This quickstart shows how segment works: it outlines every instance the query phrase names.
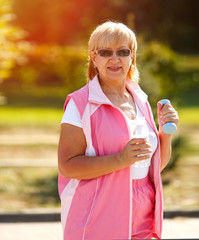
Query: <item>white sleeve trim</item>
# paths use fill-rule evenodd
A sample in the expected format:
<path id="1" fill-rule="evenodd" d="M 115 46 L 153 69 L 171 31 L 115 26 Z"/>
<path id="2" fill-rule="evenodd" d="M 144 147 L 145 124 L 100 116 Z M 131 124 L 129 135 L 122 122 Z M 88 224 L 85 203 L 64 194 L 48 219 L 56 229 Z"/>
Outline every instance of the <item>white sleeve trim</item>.
<path id="1" fill-rule="evenodd" d="M 61 124 L 64 123 L 72 124 L 72 125 L 82 128 L 82 124 L 80 114 L 77 108 L 75 103 L 72 98 L 71 98 L 68 103 L 65 110 L 62 120 L 61 119 Z"/>

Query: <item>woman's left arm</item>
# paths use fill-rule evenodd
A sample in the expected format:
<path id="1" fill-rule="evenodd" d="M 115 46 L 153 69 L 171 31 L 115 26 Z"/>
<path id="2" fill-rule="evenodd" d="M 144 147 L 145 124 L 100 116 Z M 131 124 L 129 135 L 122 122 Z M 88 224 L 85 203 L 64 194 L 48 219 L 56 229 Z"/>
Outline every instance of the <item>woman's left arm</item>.
<path id="1" fill-rule="evenodd" d="M 163 107 L 162 103 L 158 102 L 157 108 L 158 114 L 159 132 L 160 143 L 161 157 L 161 162 L 160 171 L 161 171 L 165 168 L 168 163 L 170 159 L 171 153 L 171 146 L 172 134 L 166 134 L 164 133 L 162 128 L 164 124 L 168 122 L 172 122 L 176 124 L 177 126 L 179 119 L 177 111 L 170 105 L 166 103 Z"/>

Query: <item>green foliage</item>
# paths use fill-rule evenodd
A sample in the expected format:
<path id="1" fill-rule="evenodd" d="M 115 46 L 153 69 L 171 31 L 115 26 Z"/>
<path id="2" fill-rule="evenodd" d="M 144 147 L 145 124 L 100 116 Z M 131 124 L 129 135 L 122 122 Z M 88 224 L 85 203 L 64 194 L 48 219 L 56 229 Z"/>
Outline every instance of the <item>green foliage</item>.
<path id="1" fill-rule="evenodd" d="M 185 148 L 186 144 L 186 140 L 184 136 L 179 135 L 179 136 L 174 137 L 172 141 L 172 154 L 169 162 L 165 169 L 166 171 L 169 170 L 173 170 L 176 166 L 178 162 L 182 157 L 184 154 L 183 149 Z"/>
<path id="2" fill-rule="evenodd" d="M 177 94 L 178 89 L 177 87 L 176 68 L 177 54 L 168 47 L 163 44 L 154 41 L 147 44 L 140 40 L 138 55 L 138 68 L 140 71 L 140 80 L 141 78 L 140 84 L 145 91 L 146 91 L 149 96 L 151 103 L 156 105 L 157 101 L 163 98 L 168 98 L 173 99 Z"/>
<path id="3" fill-rule="evenodd" d="M 32 45 L 24 51 L 27 61 L 22 65 L 18 64 L 13 71 L 9 83 L 6 83 L 5 87 L 6 91 L 9 91 L 9 86 L 12 90 L 15 84 L 22 87 L 24 93 L 34 89 L 34 87 L 38 87 L 38 92 L 44 87 L 60 88 L 65 89 L 65 95 L 69 92 L 77 90 L 86 83 L 86 76 L 88 55 L 88 51 L 83 47 L 79 47 L 51 45 Z M 141 79 L 140 83 L 143 88 L 148 94 L 152 101 L 152 104 L 157 102 L 161 98 L 175 96 L 177 91 L 176 72 L 176 54 L 166 46 L 157 42 L 152 42 L 147 44 L 142 41 L 139 45 L 138 60 L 137 62 L 138 68 L 141 74 Z"/>
<path id="4" fill-rule="evenodd" d="M 180 93 L 179 96 L 180 102 L 179 100 L 179 105 L 183 107 L 186 106 L 198 106 L 199 104 L 198 98 L 199 86 L 199 56 L 197 55 L 179 55 L 178 58 L 177 66 L 178 76 L 179 85 L 178 85 Z"/>
<path id="5" fill-rule="evenodd" d="M 21 64 L 20 63 L 24 62 L 23 51 L 24 45 L 26 45 L 24 41 L 21 41 L 25 34 L 26 33 L 14 25 L 13 27 L 10 23 L 13 19 L 15 17 L 13 13 L 12 12 L 12 1 L 10 0 L 0 0 L 0 47 L 1 51 L 0 64 L 0 82 L 1 82 L 5 79 L 9 78 L 11 75 L 11 70 L 16 64 L 17 63 Z"/>
<path id="6" fill-rule="evenodd" d="M 14 86 L 21 86 L 22 91 L 18 93 L 22 95 L 27 94 L 33 94 L 45 96 L 60 94 L 64 96 L 70 92 L 74 91 L 86 84 L 86 79 L 87 63 L 88 53 L 85 48 L 79 47 L 71 47 L 67 46 L 63 47 L 55 45 L 31 45 L 30 49 L 27 49 L 26 54 L 27 62 L 23 65 L 18 65 L 13 69 L 12 73 L 12 77 L 3 85 L 5 92 L 9 92 L 16 93 Z"/>

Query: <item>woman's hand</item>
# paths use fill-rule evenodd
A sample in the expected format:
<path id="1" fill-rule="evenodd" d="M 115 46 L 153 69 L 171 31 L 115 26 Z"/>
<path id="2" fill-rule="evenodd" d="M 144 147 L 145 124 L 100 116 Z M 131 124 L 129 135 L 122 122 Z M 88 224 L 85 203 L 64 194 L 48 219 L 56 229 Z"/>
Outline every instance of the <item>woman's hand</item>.
<path id="1" fill-rule="evenodd" d="M 168 122 L 172 122 L 176 124 L 177 126 L 179 119 L 178 114 L 176 110 L 169 104 L 165 104 L 163 107 L 162 103 L 158 102 L 157 107 L 158 118 L 159 128 L 159 133 L 163 134 L 163 130 L 162 128 L 164 124 Z"/>
<path id="2" fill-rule="evenodd" d="M 133 138 L 128 142 L 122 151 L 117 154 L 120 162 L 121 162 L 124 167 L 126 167 L 131 165 L 138 161 L 145 160 L 150 158 L 150 154 L 152 151 L 152 147 L 148 140 L 144 138 Z"/>
<path id="3" fill-rule="evenodd" d="M 178 114 L 176 110 L 169 104 L 165 104 L 163 107 L 162 103 L 158 102 L 157 107 L 158 118 L 159 128 L 160 147 L 161 149 L 161 160 L 160 171 L 161 171 L 165 168 L 168 163 L 170 159 L 171 153 L 171 142 L 172 134 L 165 134 L 163 131 L 163 125 L 168 122 L 172 122 L 176 124 L 177 126 L 179 119 Z"/>

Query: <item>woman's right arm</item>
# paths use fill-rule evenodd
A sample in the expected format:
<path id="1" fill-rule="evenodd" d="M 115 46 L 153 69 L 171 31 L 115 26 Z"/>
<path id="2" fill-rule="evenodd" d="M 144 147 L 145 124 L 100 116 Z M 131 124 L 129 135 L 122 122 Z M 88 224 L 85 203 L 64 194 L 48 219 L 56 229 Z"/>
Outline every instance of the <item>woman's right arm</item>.
<path id="1" fill-rule="evenodd" d="M 130 140 L 122 151 L 116 154 L 109 155 L 103 156 L 85 156 L 86 145 L 86 141 L 84 133 L 82 128 L 71 125 L 72 124 L 62 123 L 61 128 L 60 138 L 58 148 L 58 165 L 59 171 L 63 177 L 67 178 L 82 179 L 90 179 L 101 176 L 126 167 L 131 165 L 137 161 L 146 159 L 149 157 L 151 145 L 143 138 Z"/>

